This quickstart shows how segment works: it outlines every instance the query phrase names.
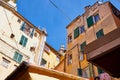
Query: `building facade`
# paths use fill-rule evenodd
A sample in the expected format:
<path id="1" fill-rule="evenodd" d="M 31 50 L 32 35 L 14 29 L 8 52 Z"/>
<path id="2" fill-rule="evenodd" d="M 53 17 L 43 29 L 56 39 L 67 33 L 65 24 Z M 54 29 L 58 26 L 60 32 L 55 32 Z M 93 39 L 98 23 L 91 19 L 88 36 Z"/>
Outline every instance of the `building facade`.
<path id="1" fill-rule="evenodd" d="M 49 69 L 53 69 L 59 64 L 60 60 L 60 59 L 62 55 L 52 47 L 47 43 L 45 43 L 44 52 L 42 56 L 41 66 L 42 66 Z"/>
<path id="2" fill-rule="evenodd" d="M 84 47 L 88 45 L 86 44 L 89 44 L 94 41 L 101 38 L 103 36 L 120 27 L 120 14 L 118 9 L 116 8 L 109 2 L 102 3 L 96 2 L 94 5 L 90 6 L 90 5 L 85 7 L 85 13 L 82 15 L 75 18 L 67 27 L 67 49 L 66 53 L 65 62 L 67 64 L 64 64 L 65 67 L 64 71 L 68 73 L 84 77 L 88 78 L 92 78 L 98 76 L 105 72 L 99 68 L 88 62 L 86 57 L 86 53 L 84 53 Z M 63 65 L 63 63 L 60 64 Z M 97 43 L 96 45 L 98 45 Z"/>
<path id="3" fill-rule="evenodd" d="M 39 65 L 40 65 L 41 60 L 43 52 L 44 46 L 46 39 L 46 31 L 42 30 L 41 30 L 36 27 L 23 17 L 15 10 L 17 10 L 17 6 L 16 5 L 15 0 L 0 0 L 0 80 L 4 80 L 4 78 L 8 75 L 23 61 L 25 61 Z"/>

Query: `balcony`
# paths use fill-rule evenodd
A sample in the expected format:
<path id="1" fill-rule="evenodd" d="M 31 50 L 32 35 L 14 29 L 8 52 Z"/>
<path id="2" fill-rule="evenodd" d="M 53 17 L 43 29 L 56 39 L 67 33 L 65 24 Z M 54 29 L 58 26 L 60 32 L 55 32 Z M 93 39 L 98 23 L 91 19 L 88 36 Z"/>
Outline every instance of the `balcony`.
<path id="1" fill-rule="evenodd" d="M 85 47 L 84 46 L 84 50 L 87 55 L 87 60 L 95 65 L 99 67 L 111 75 L 111 76 L 119 78 L 120 76 L 120 58 L 119 60 L 120 56 L 120 28 L 118 28 L 113 31 L 98 39 L 89 44 Z"/>

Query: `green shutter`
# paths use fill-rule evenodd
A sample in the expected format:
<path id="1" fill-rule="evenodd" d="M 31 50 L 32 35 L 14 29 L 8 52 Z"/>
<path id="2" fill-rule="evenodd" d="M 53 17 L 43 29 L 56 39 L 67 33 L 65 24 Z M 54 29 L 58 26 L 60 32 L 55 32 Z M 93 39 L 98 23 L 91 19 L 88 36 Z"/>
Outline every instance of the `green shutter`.
<path id="1" fill-rule="evenodd" d="M 23 56 L 20 54 L 19 53 L 19 58 L 18 56 L 17 62 L 19 62 L 20 63 L 22 59 Z"/>
<path id="2" fill-rule="evenodd" d="M 22 30 L 22 32 L 25 28 L 25 22 L 24 22 L 21 27 L 20 30 Z"/>
<path id="3" fill-rule="evenodd" d="M 79 35 L 79 27 L 77 27 L 74 31 L 74 39 L 78 37 Z"/>
<path id="4" fill-rule="evenodd" d="M 88 28 L 90 27 L 94 24 L 93 17 L 91 16 L 87 18 L 87 22 Z"/>
<path id="5" fill-rule="evenodd" d="M 78 76 L 82 76 L 82 69 L 80 68 L 77 69 L 78 73 Z"/>
<path id="6" fill-rule="evenodd" d="M 28 40 L 25 36 L 23 46 L 25 47 L 27 43 Z"/>
<path id="7" fill-rule="evenodd" d="M 84 47 L 85 45 L 86 47 L 86 41 L 84 42 L 80 45 L 81 51 L 83 51 Z"/>
<path id="8" fill-rule="evenodd" d="M 19 43 L 25 47 L 27 43 L 28 39 L 29 38 L 27 38 L 23 35 L 22 35 Z"/>
<path id="9" fill-rule="evenodd" d="M 103 36 L 104 36 L 103 29 L 99 30 L 96 34 L 97 38 L 99 38 Z"/>
<path id="10" fill-rule="evenodd" d="M 15 61 L 16 61 L 18 57 L 18 53 L 16 51 L 13 58 Z"/>
<path id="11" fill-rule="evenodd" d="M 104 73 L 104 71 L 99 68 L 98 69 L 98 74 Z"/>
<path id="12" fill-rule="evenodd" d="M 24 36 L 22 35 L 19 43 L 22 45 L 24 42 Z"/>

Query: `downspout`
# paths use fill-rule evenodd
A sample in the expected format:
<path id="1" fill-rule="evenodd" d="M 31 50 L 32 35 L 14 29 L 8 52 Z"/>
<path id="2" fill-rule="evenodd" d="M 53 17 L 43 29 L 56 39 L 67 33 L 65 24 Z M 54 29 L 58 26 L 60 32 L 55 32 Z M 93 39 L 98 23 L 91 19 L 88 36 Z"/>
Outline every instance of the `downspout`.
<path id="1" fill-rule="evenodd" d="M 37 64 L 40 65 L 42 58 L 44 47 L 46 41 L 46 37 L 45 33 L 42 37 L 42 40 L 40 41 L 42 41 L 40 45 L 40 48 L 38 57 Z"/>

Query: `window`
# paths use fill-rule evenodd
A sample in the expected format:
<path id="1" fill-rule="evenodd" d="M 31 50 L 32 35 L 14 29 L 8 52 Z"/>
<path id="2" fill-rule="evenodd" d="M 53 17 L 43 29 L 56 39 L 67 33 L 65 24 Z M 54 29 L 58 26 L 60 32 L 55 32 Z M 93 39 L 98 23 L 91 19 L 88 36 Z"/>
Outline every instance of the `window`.
<path id="1" fill-rule="evenodd" d="M 16 52 L 15 53 L 13 58 L 16 62 L 20 63 L 21 62 L 23 57 L 20 53 Z"/>
<path id="2" fill-rule="evenodd" d="M 96 34 L 97 38 L 99 38 L 103 36 L 104 36 L 103 29 L 99 30 Z"/>
<path id="3" fill-rule="evenodd" d="M 68 54 L 68 65 L 72 63 L 72 54 Z"/>
<path id="4" fill-rule="evenodd" d="M 94 20 L 94 23 L 98 22 L 100 19 L 99 14 L 95 14 L 97 15 L 93 16 Z"/>
<path id="5" fill-rule="evenodd" d="M 80 45 L 81 52 L 84 53 L 84 46 L 86 46 L 86 41 L 84 42 Z"/>
<path id="6" fill-rule="evenodd" d="M 42 58 L 41 64 L 40 65 L 44 67 L 46 66 L 47 61 L 46 60 Z"/>
<path id="7" fill-rule="evenodd" d="M 112 5 L 112 10 L 115 16 L 117 16 L 120 20 L 120 11 L 118 9 L 113 6 Z"/>
<path id="8" fill-rule="evenodd" d="M 26 46 L 28 39 L 29 38 L 27 38 L 23 35 L 22 34 L 19 44 L 21 44 L 24 48 Z"/>
<path id="9" fill-rule="evenodd" d="M 90 78 L 90 72 L 89 67 L 87 67 L 83 69 L 82 72 L 82 77 L 89 78 Z"/>
<path id="10" fill-rule="evenodd" d="M 91 16 L 87 18 L 87 23 L 89 29 L 94 23 L 93 18 L 93 17 Z"/>
<path id="11" fill-rule="evenodd" d="M 10 63 L 10 61 L 3 57 L 2 60 L 1 65 L 6 68 L 8 68 L 8 67 Z"/>
<path id="12" fill-rule="evenodd" d="M 17 22 L 21 23 L 21 21 L 22 20 L 18 19 Z"/>
<path id="13" fill-rule="evenodd" d="M 81 33 L 85 32 L 84 26 L 83 26 L 81 27 L 80 28 L 80 33 L 83 34 Z"/>
<path id="14" fill-rule="evenodd" d="M 68 43 L 72 42 L 72 36 L 71 33 L 68 37 Z"/>
<path id="15" fill-rule="evenodd" d="M 21 30 L 26 34 L 31 37 L 33 37 L 34 33 L 34 29 L 32 28 L 24 22 L 21 27 L 20 30 Z"/>
<path id="16" fill-rule="evenodd" d="M 79 75 L 81 78 L 82 74 L 82 69 L 80 68 L 77 69 L 78 73 L 78 77 Z"/>
<path id="17" fill-rule="evenodd" d="M 79 27 L 77 27 L 74 31 L 74 39 L 78 37 L 79 35 Z"/>
<path id="18" fill-rule="evenodd" d="M 98 22 L 100 19 L 99 14 L 96 14 L 96 15 L 88 17 L 87 20 L 87 24 L 89 29 L 93 24 L 94 26 L 94 23 Z"/>

